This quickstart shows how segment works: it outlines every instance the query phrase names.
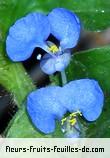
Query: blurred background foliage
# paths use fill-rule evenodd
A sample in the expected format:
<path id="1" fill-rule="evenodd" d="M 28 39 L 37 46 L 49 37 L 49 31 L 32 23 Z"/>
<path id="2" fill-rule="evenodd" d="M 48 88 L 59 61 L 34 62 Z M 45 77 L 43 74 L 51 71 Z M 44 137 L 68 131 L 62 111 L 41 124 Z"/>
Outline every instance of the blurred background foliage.
<path id="1" fill-rule="evenodd" d="M 2 136 L 9 137 L 63 137 L 63 133 L 61 131 L 60 125 L 57 121 L 57 127 L 55 132 L 49 135 L 45 135 L 35 129 L 31 123 L 27 115 L 25 108 L 26 102 L 25 104 L 26 97 L 32 90 L 36 89 L 36 84 L 38 88 L 44 85 L 49 84 L 49 78 L 40 72 L 37 60 L 33 61 L 35 62 L 34 68 L 31 69 L 31 59 L 23 63 L 14 63 L 10 61 L 6 54 L 5 42 L 8 32 L 9 28 L 16 20 L 25 15 L 31 12 L 41 12 L 47 14 L 54 8 L 59 7 L 66 8 L 76 13 L 79 17 L 81 21 L 82 27 L 82 31 L 78 46 L 72 51 L 76 53 L 72 59 L 69 66 L 66 70 L 68 81 L 76 79 L 85 78 L 93 78 L 99 81 L 104 91 L 105 97 L 105 103 L 102 115 L 100 117 L 98 120 L 92 123 L 86 122 L 85 120 L 81 119 L 86 136 L 87 137 L 110 137 L 110 99 L 110 42 L 110 0 L 107 1 L 103 0 L 55 0 L 30 0 L 0 0 L 0 84 L 2 87 L 0 91 L 0 112 L 0 125 L 2 129 L 2 123 L 5 118 L 6 121 L 5 126 L 1 132 Z M 60 74 L 56 74 L 51 80 L 52 84 L 61 84 Z M 10 106 L 11 112 L 7 116 L 7 112 L 3 113 L 4 109 L 3 106 L 6 106 L 5 110 L 9 111 Z M 43 78 L 45 83 L 39 85 L 39 78 L 43 80 Z M 15 108 L 15 112 L 13 114 L 13 103 Z M 8 102 L 4 102 L 4 98 L 8 96 L 6 100 Z M 8 116 L 11 119 L 7 119 Z M 5 91 L 5 94 L 2 92 Z"/>

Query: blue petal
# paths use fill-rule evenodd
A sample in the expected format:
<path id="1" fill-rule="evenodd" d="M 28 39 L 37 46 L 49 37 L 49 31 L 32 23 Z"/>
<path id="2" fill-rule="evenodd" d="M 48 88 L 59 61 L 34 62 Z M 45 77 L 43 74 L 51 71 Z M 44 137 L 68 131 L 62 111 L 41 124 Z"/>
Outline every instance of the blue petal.
<path id="1" fill-rule="evenodd" d="M 55 86 L 51 86 L 51 87 L 42 88 L 29 94 L 27 101 L 27 110 L 31 118 L 34 125 L 43 132 L 47 134 L 53 132 L 55 128 L 55 119 L 61 119 L 66 111 L 65 106 L 64 108 L 60 101 L 58 95 L 62 88 L 60 87 Z"/>
<path id="2" fill-rule="evenodd" d="M 83 79 L 79 80 L 73 81 L 63 87 L 63 94 L 62 98 L 63 102 L 68 102 L 68 105 L 66 105 L 67 108 L 70 112 L 80 110 L 85 118 L 89 121 L 91 121 L 96 120 L 99 116 L 102 110 L 104 101 L 104 96 L 102 91 L 99 85 L 95 80 L 86 79 Z"/>
<path id="3" fill-rule="evenodd" d="M 65 53 L 61 55 L 60 55 L 54 57 L 49 54 L 45 54 L 40 63 L 40 66 L 43 72 L 47 74 L 52 74 L 56 72 L 57 71 L 63 71 L 68 65 L 70 61 L 71 57 L 71 56 L 70 52 L 66 52 L 68 53 Z"/>
<path id="4" fill-rule="evenodd" d="M 54 132 L 55 128 L 55 120 L 52 114 L 51 116 L 49 113 L 39 112 L 36 111 L 32 108 L 27 107 L 29 108 L 28 111 L 28 112 L 31 117 L 33 123 L 36 127 L 38 129 L 44 133 L 47 134 Z"/>
<path id="5" fill-rule="evenodd" d="M 85 109 L 83 110 L 82 111 L 84 117 L 89 121 L 95 121 L 97 118 L 98 120 L 98 118 L 100 115 L 102 111 L 102 108 L 95 105 L 95 106 L 86 110 Z"/>
<path id="6" fill-rule="evenodd" d="M 28 59 L 31 55 L 32 54 L 35 47 L 43 47 L 44 43 L 44 42 L 48 37 L 50 33 L 50 26 L 48 20 L 48 19 L 46 16 L 39 13 L 30 13 L 32 14 L 28 14 L 27 16 L 20 19 L 16 21 L 16 23 L 10 28 L 8 37 L 7 38 L 6 43 L 6 47 L 7 53 L 11 60 L 16 61 L 22 61 Z"/>
<path id="7" fill-rule="evenodd" d="M 59 41 L 60 39 L 60 44 L 62 48 L 62 49 L 71 48 L 75 47 L 78 41 L 80 34 L 80 23 L 78 18 L 75 14 L 70 11 L 63 8 L 57 8 L 53 10 L 52 11 L 48 16 L 49 21 L 51 26 L 51 32 Z"/>

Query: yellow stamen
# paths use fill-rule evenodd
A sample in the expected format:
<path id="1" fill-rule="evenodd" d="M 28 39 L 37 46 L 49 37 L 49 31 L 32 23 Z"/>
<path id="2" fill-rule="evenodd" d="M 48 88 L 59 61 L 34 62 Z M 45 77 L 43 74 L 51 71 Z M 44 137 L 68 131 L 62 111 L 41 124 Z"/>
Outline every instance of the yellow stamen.
<path id="1" fill-rule="evenodd" d="M 63 118 L 61 121 L 61 125 L 63 125 L 66 120 L 67 120 L 67 118 Z"/>
<path id="2" fill-rule="evenodd" d="M 49 47 L 48 50 L 53 53 L 57 53 L 59 49 L 58 48 L 56 45 L 53 45 Z"/>
<path id="3" fill-rule="evenodd" d="M 79 110 L 70 114 L 70 117 L 75 117 L 78 113 L 81 117 L 82 116 L 81 112 Z"/>
<path id="4" fill-rule="evenodd" d="M 76 118 L 71 119 L 69 121 L 70 125 L 74 126 L 77 121 Z"/>

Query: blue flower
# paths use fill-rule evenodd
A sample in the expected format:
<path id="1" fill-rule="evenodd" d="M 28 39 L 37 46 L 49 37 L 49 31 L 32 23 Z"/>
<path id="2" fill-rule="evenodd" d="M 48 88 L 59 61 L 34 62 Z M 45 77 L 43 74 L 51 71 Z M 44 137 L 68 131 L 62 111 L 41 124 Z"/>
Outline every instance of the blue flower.
<path id="1" fill-rule="evenodd" d="M 42 70 L 47 74 L 51 74 L 57 71 L 61 71 L 65 69 L 65 67 L 69 64 L 70 60 L 70 48 L 71 48 L 75 47 L 78 41 L 80 33 L 80 23 L 78 18 L 75 14 L 70 11 L 63 8 L 57 8 L 52 11 L 46 16 L 40 13 L 31 13 L 24 17 L 16 21 L 16 23 L 10 28 L 8 38 L 7 36 L 6 43 L 6 47 L 7 53 L 10 59 L 14 61 L 23 61 L 27 59 L 32 55 L 33 51 L 36 47 L 40 47 L 48 53 L 48 55 L 46 54 L 41 61 L 40 65 Z M 48 42 L 48 38 L 51 33 L 60 43 L 60 46 L 55 45 L 53 42 L 49 41 Z M 52 63 L 52 69 L 50 64 L 50 63 Z M 64 59 L 67 58 L 66 60 Z"/>
<path id="2" fill-rule="evenodd" d="M 55 121 L 56 119 L 61 120 L 65 113 L 68 112 L 73 113 L 79 111 L 80 111 L 85 118 L 89 121 L 95 121 L 100 115 L 102 111 L 104 99 L 104 96 L 102 91 L 99 85 L 95 80 L 86 79 L 82 79 L 80 80 L 72 81 L 64 86 L 64 87 L 55 86 L 51 86 L 44 88 L 42 88 L 29 94 L 27 101 L 27 110 L 31 118 L 33 123 L 38 129 L 44 133 L 48 134 L 49 133 L 54 132 L 55 128 Z"/>

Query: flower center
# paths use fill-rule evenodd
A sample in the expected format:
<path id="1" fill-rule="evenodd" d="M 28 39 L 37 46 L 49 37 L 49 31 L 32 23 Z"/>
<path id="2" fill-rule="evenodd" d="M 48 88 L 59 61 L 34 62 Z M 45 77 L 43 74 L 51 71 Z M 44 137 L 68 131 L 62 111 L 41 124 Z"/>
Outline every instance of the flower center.
<path id="1" fill-rule="evenodd" d="M 53 45 L 49 47 L 48 50 L 54 54 L 56 54 L 58 51 L 59 50 L 57 46 L 55 45 Z"/>
<path id="2" fill-rule="evenodd" d="M 57 54 L 55 53 L 59 52 L 59 49 L 56 44 L 52 43 L 54 42 L 47 41 L 48 48 L 48 52 L 49 51 L 53 54 Z"/>
<path id="3" fill-rule="evenodd" d="M 69 115 L 69 119 L 68 121 L 72 127 L 73 126 L 75 125 L 77 121 L 76 116 L 78 115 L 82 116 L 82 114 L 79 110 L 75 112 L 74 112 Z M 61 125 L 65 125 L 64 124 L 67 120 L 68 117 L 66 117 L 61 120 Z"/>

